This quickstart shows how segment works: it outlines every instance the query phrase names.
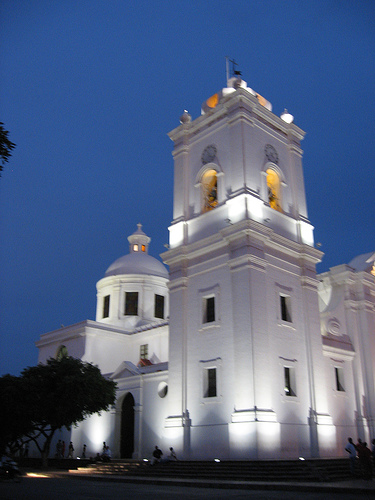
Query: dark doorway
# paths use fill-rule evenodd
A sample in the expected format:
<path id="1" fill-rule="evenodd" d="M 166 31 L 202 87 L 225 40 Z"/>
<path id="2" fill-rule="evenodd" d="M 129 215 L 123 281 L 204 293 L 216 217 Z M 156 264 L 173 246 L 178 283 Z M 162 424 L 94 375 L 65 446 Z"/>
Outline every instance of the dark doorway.
<path id="1" fill-rule="evenodd" d="M 125 397 L 122 404 L 121 413 L 121 439 L 120 450 L 121 458 L 131 458 L 134 451 L 134 405 L 135 403 L 134 398 L 130 392 Z"/>

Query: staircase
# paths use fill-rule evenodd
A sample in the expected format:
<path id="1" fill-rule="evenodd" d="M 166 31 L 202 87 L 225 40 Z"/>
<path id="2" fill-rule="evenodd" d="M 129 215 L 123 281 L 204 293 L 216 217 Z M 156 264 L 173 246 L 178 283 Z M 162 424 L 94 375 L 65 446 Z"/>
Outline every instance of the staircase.
<path id="1" fill-rule="evenodd" d="M 87 473 L 101 475 L 111 475 L 135 477 L 213 480 L 247 481 L 258 482 L 328 482 L 348 480 L 350 476 L 348 459 L 312 459 L 310 460 L 284 460 L 254 461 L 188 461 L 166 462 L 151 466 L 149 462 L 145 462 L 133 460 L 114 460 L 108 463 L 90 464 L 83 470 Z"/>

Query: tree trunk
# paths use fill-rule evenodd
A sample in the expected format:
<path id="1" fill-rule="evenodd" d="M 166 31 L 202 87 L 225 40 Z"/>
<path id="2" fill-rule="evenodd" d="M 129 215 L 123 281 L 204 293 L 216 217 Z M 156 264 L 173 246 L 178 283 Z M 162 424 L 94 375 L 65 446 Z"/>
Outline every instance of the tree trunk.
<path id="1" fill-rule="evenodd" d="M 44 449 L 43 449 L 41 454 L 42 458 L 42 468 L 47 468 L 48 466 L 48 459 L 49 449 L 48 451 Z"/>
<path id="2" fill-rule="evenodd" d="M 48 466 L 48 458 L 50 450 L 50 445 L 55 431 L 54 429 L 48 437 L 47 437 L 42 450 L 41 449 L 42 463 L 42 468 L 47 468 Z"/>

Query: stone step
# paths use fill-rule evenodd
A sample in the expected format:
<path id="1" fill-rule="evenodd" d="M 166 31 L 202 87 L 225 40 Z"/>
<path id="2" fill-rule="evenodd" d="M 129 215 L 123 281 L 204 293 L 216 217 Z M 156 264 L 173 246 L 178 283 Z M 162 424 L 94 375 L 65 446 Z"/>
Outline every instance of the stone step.
<path id="1" fill-rule="evenodd" d="M 116 460 L 109 463 L 100 463 L 90 465 L 92 473 L 104 475 L 119 475 L 161 477 L 212 479 L 221 479 L 259 481 L 335 481 L 348 479 L 349 475 L 349 467 L 348 460 L 342 459 L 332 459 L 330 460 L 264 461 L 224 461 L 220 462 L 190 461 L 166 462 L 151 466 L 149 462 L 142 462 L 131 460 Z"/>

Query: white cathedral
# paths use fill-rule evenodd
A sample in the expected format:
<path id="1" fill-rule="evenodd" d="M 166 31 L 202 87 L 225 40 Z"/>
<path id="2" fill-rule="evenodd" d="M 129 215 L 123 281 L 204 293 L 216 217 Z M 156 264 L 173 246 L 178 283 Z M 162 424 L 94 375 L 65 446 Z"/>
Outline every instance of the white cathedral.
<path id="1" fill-rule="evenodd" d="M 149 458 L 155 445 L 166 450 L 172 445 L 180 459 L 266 459 L 341 456 L 348 435 L 368 441 L 375 437 L 375 253 L 366 254 L 317 276 L 316 267 L 324 254 L 314 246 L 313 228 L 308 219 L 303 178 L 301 141 L 305 135 L 286 110 L 280 117 L 273 114 L 271 104 L 239 78 L 229 78 L 226 87 L 203 103 L 201 116 L 194 120 L 185 110 L 180 119 L 180 125 L 168 134 L 174 144 L 174 203 L 168 250 L 160 256 L 167 267 L 149 254 L 150 239 L 140 226 L 129 238 L 129 253 L 112 263 L 97 284 L 96 321 L 89 320 L 42 335 L 37 343 L 40 363 L 51 357 L 72 356 L 97 365 L 103 374 L 117 382 L 117 401 L 110 411 L 90 417 L 69 433 L 62 431 L 56 438 L 72 440 L 77 451 L 86 443 L 88 456 L 101 451 L 103 441 L 107 441 L 115 458 Z"/>

